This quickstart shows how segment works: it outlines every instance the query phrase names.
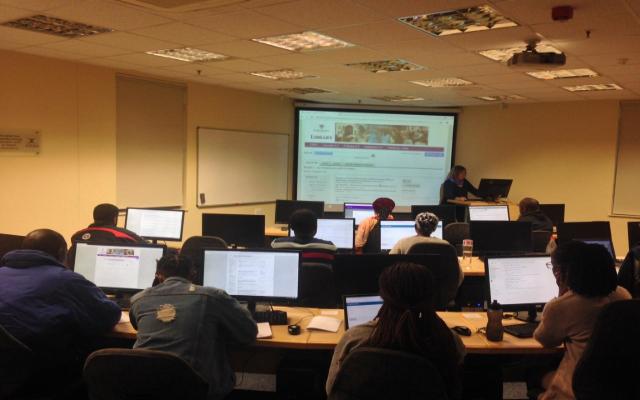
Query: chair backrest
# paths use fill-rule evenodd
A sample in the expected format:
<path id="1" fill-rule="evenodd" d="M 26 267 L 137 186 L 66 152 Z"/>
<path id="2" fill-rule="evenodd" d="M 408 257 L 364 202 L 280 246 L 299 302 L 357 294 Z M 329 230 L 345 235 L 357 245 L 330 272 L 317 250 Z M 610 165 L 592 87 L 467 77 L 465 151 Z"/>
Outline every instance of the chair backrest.
<path id="1" fill-rule="evenodd" d="M 451 223 L 443 227 L 443 239 L 447 241 L 457 249 L 458 255 L 461 255 L 462 249 L 462 244 L 463 240 L 470 238 L 470 227 L 468 223 L 460 222 L 455 223 Z"/>
<path id="2" fill-rule="evenodd" d="M 436 367 L 427 359 L 411 354 L 394 350 L 360 347 L 350 352 L 343 362 L 328 397 L 329 400 L 346 400 L 365 399 L 369 400 L 388 399 L 406 399 L 447 400 L 447 392 L 442 378 Z"/>
<path id="3" fill-rule="evenodd" d="M 369 234 L 367 241 L 363 249 L 363 254 L 376 254 L 381 252 L 381 236 L 380 223 L 379 220 Z"/>
<path id="4" fill-rule="evenodd" d="M 335 308 L 337 304 L 334 276 L 332 267 L 326 264 L 320 263 L 313 263 L 303 262 L 301 268 L 299 288 L 298 305 L 306 307 L 329 308 Z"/>
<path id="5" fill-rule="evenodd" d="M 203 249 L 208 248 L 218 248 L 227 249 L 227 244 L 223 239 L 213 236 L 192 236 L 185 241 L 180 252 L 181 255 L 188 256 L 192 261 L 196 270 L 196 275 L 194 279 L 194 283 L 202 285 L 203 283 L 204 256 Z"/>
<path id="6" fill-rule="evenodd" d="M 573 378 L 573 388 L 577 400 L 618 399 L 640 399 L 640 382 L 637 378 L 637 373 L 640 369 L 640 322 L 640 300 L 627 300 L 615 302 L 603 307 L 595 323 L 592 335 L 582 356 L 576 367 Z"/>
<path id="7" fill-rule="evenodd" d="M 428 254 L 435 254 L 440 256 L 440 263 L 436 266 L 429 266 L 437 280 L 436 287 L 439 289 L 437 294 L 436 305 L 440 308 L 448 306 L 453 304 L 457 294 L 460 275 L 460 268 L 456 249 L 450 243 L 416 243 L 408 250 L 407 254 L 411 255 Z M 438 271 L 433 270 L 438 267 Z"/>
<path id="8" fill-rule="evenodd" d="M 90 354 L 85 364 L 83 374 L 91 400 L 128 400 L 132 399 L 141 400 L 206 399 L 208 390 L 208 383 L 184 361 L 180 358 L 170 353 L 165 352 L 139 349 L 103 349 Z"/>
<path id="9" fill-rule="evenodd" d="M 32 370 L 31 366 L 34 359 L 32 351 L 25 345 L 0 326 L 0 399 L 11 398 L 11 396 L 20 391 L 31 375 Z"/>
<path id="10" fill-rule="evenodd" d="M 548 245 L 551 238 L 552 232 L 546 231 L 532 231 L 533 251 L 537 253 L 545 253 Z"/>

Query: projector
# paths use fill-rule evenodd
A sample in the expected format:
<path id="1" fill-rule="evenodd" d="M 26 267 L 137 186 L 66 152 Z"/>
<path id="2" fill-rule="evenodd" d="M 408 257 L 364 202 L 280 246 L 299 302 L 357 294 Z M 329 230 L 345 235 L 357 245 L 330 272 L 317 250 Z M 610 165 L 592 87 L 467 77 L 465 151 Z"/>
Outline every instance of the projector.
<path id="1" fill-rule="evenodd" d="M 546 52 L 538 52 L 534 50 L 526 50 L 520 53 L 516 53 L 507 61 L 507 65 L 511 67 L 521 67 L 532 68 L 538 67 L 547 68 L 557 66 L 563 66 L 566 62 L 566 57 L 564 53 Z"/>

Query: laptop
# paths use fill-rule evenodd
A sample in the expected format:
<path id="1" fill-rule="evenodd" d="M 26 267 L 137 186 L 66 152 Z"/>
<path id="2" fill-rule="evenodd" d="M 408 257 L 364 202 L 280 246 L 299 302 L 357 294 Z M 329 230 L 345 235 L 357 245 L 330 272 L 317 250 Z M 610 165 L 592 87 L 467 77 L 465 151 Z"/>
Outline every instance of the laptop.
<path id="1" fill-rule="evenodd" d="M 348 329 L 352 327 L 364 324 L 375 319 L 383 303 L 383 299 L 378 295 L 370 294 L 368 295 L 347 295 L 343 297 L 345 329 Z"/>

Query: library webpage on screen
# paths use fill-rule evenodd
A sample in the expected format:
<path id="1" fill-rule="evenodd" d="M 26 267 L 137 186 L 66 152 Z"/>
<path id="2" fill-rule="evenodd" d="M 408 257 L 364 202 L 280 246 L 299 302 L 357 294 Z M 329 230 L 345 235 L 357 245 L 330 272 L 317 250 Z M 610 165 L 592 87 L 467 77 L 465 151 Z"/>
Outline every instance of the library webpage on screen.
<path id="1" fill-rule="evenodd" d="M 397 205 L 408 206 L 415 204 L 438 204 L 440 188 L 451 166 L 456 114 L 425 114 L 411 113 L 308 109 L 297 108 L 297 166 L 296 193 L 298 199 L 324 201 L 326 205 L 341 205 L 348 202 L 370 203 L 378 197 L 384 196 L 394 199 Z"/>

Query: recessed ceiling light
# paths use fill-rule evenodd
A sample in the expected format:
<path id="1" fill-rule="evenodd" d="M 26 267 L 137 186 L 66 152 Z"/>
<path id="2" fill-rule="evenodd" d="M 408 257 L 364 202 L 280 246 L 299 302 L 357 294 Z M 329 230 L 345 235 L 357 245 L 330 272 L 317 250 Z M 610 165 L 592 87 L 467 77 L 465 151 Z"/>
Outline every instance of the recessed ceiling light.
<path id="1" fill-rule="evenodd" d="M 567 86 L 562 87 L 570 92 L 589 91 L 593 91 L 616 90 L 622 90 L 623 88 L 618 85 L 613 83 L 607 84 L 591 84 L 587 85 Z"/>
<path id="2" fill-rule="evenodd" d="M 228 56 L 210 52 L 203 50 L 186 47 L 185 48 L 167 49 L 147 51 L 146 54 L 189 62 L 197 62 L 216 61 L 225 60 L 229 58 Z"/>
<path id="3" fill-rule="evenodd" d="M 367 71 L 375 73 L 394 72 L 404 71 L 421 70 L 425 67 L 403 60 L 399 59 L 392 59 L 390 60 L 385 60 L 357 63 L 345 64 L 346 66 L 358 68 L 363 69 Z"/>
<path id="4" fill-rule="evenodd" d="M 252 39 L 253 41 L 281 48 L 292 51 L 310 51 L 324 49 L 333 49 L 351 47 L 355 45 L 326 35 L 311 31 L 306 31 L 306 32 L 284 35 Z"/>
<path id="5" fill-rule="evenodd" d="M 50 34 L 68 38 L 74 38 L 99 34 L 113 31 L 112 29 L 90 25 L 42 15 L 35 15 L 31 16 L 1 23 L 4 26 Z"/>
<path id="6" fill-rule="evenodd" d="M 513 94 L 515 95 L 506 95 L 484 96 L 480 96 L 474 97 L 477 99 L 487 101 L 499 101 L 520 100 L 525 100 L 526 98 L 522 96 Z"/>
<path id="7" fill-rule="evenodd" d="M 517 23 L 507 18 L 488 5 L 479 6 L 429 14 L 418 15 L 399 18 L 400 21 L 435 36 L 441 36 L 493 29 L 504 28 L 518 26 Z"/>
<path id="8" fill-rule="evenodd" d="M 289 69 L 282 69 L 280 70 L 250 72 L 251 76 L 252 75 L 261 77 L 276 80 L 289 80 L 309 78 L 316 78 L 312 75 L 307 75 L 302 72 L 296 71 Z"/>
<path id="9" fill-rule="evenodd" d="M 568 78 L 585 77 L 594 77 L 598 76 L 598 73 L 590 69 L 586 68 L 582 68 L 578 69 L 551 70 L 545 71 L 537 71 L 527 72 L 527 74 L 536 78 L 545 80 L 560 79 Z"/>
<path id="10" fill-rule="evenodd" d="M 417 101 L 421 101 L 425 99 L 421 97 L 407 96 L 382 96 L 380 97 L 371 97 L 371 99 L 383 101 L 388 102 L 404 102 Z"/>
<path id="11" fill-rule="evenodd" d="M 519 47 L 508 48 L 498 49 L 490 49 L 477 52 L 483 56 L 491 59 L 495 61 L 498 61 L 506 63 L 514 54 L 522 52 L 526 50 L 526 46 Z M 536 51 L 543 53 L 551 52 L 561 54 L 562 52 L 556 48 L 550 45 L 546 44 L 536 44 Z"/>
<path id="12" fill-rule="evenodd" d="M 304 95 L 309 94 L 334 93 L 330 91 L 318 88 L 306 87 L 297 87 L 293 88 L 281 88 L 276 90 Z"/>
<path id="13" fill-rule="evenodd" d="M 475 83 L 460 78 L 453 77 L 449 78 L 442 78 L 426 80 L 411 81 L 411 83 L 427 87 L 435 88 L 452 87 L 465 86 L 472 85 Z"/>

